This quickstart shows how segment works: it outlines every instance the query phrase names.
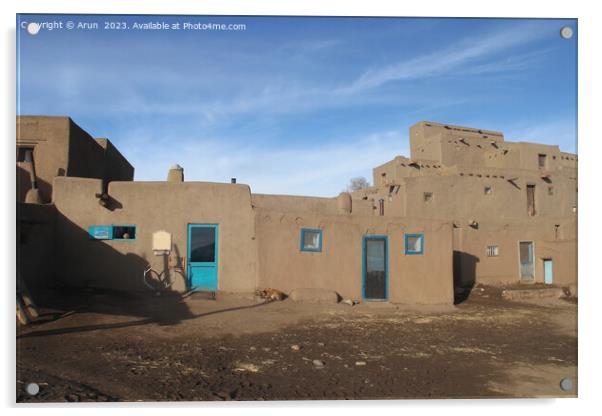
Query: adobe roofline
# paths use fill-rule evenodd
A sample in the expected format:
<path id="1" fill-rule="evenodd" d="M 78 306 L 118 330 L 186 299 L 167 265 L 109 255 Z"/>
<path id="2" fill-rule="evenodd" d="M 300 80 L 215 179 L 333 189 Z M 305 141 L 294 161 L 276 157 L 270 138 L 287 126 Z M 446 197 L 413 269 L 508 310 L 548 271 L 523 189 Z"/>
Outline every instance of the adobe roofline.
<path id="1" fill-rule="evenodd" d="M 502 138 L 504 137 L 504 133 L 497 131 L 489 130 L 457 125 L 449 124 L 444 124 L 436 122 L 429 121 L 423 120 L 411 126 L 412 127 L 417 127 L 422 125 L 429 127 L 436 127 L 461 133 L 463 132 L 467 133 L 482 134 L 490 136 L 498 136 Z"/>

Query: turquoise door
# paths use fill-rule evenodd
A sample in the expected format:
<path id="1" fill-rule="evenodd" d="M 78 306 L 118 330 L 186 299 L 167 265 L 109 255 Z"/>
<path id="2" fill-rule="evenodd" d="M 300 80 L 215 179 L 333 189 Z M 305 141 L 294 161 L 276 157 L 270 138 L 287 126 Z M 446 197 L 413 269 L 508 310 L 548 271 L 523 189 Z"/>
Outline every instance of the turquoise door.
<path id="1" fill-rule="evenodd" d="M 553 264 L 552 259 L 544 259 L 544 280 L 545 284 L 552 284 L 553 282 Z"/>
<path id="2" fill-rule="evenodd" d="M 188 224 L 188 281 L 190 289 L 215 292 L 218 287 L 217 277 L 218 253 L 218 226 L 214 224 Z"/>

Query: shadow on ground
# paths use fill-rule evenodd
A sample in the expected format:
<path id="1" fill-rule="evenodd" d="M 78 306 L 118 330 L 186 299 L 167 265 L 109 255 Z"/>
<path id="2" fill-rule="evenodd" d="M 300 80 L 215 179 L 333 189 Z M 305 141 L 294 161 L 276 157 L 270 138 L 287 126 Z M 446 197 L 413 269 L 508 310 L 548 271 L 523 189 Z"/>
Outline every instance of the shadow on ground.
<path id="1" fill-rule="evenodd" d="M 42 312 L 38 320 L 26 327 L 22 328 L 17 338 L 26 338 L 123 328 L 154 324 L 165 326 L 172 326 L 188 320 L 192 320 L 218 314 L 260 307 L 270 302 L 267 301 L 249 305 L 230 307 L 196 314 L 191 311 L 182 295 L 171 293 L 158 296 L 122 292 L 104 289 L 72 289 L 63 288 L 60 295 L 54 294 L 43 296 L 38 303 L 38 307 L 43 310 L 51 310 L 55 312 Z M 44 324 L 56 321 L 71 315 L 89 313 L 135 317 L 141 317 L 142 319 L 120 322 L 48 329 L 36 329 Z"/>

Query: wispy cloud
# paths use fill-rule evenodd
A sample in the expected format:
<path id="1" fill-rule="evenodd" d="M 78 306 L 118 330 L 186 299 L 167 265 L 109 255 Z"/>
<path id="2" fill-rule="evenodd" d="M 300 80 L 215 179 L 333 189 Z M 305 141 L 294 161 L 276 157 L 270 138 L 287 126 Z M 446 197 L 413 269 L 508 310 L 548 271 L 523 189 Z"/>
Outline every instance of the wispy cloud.
<path id="1" fill-rule="evenodd" d="M 553 52 L 554 48 L 546 48 L 532 51 L 527 53 L 514 55 L 488 62 L 472 65 L 462 70 L 462 75 L 476 75 L 502 73 L 510 73 L 508 72 L 518 73 L 539 64 Z"/>
<path id="2" fill-rule="evenodd" d="M 297 40 L 281 44 L 265 54 L 265 63 L 258 61 L 251 51 L 238 51 L 235 60 L 218 49 L 212 62 L 221 62 L 216 66 L 193 61 L 187 66 L 158 65 L 155 61 L 125 59 L 113 63 L 111 70 L 85 60 L 68 62 L 52 61 L 45 65 L 46 78 L 40 78 L 34 67 L 24 73 L 28 88 L 24 91 L 47 91 L 43 96 L 53 101 L 51 105 L 42 98 L 22 100 L 29 111 L 38 112 L 38 108 L 53 108 L 56 112 L 72 114 L 74 103 L 79 103 L 77 111 L 92 114 L 105 113 L 143 115 L 188 115 L 199 118 L 209 125 L 239 114 L 281 114 L 311 112 L 327 109 L 339 109 L 405 103 L 419 107 L 429 104 L 425 101 L 439 98 L 433 95 L 423 96 L 418 94 L 375 92 L 378 87 L 391 82 L 450 75 L 467 76 L 497 72 L 519 71 L 535 63 L 545 55 L 545 51 L 517 54 L 512 57 L 495 57 L 500 53 L 536 40 L 545 33 L 537 21 L 510 25 L 504 29 L 476 38 L 465 38 L 426 54 L 419 54 L 390 65 L 363 69 L 363 73 L 354 80 L 347 71 L 345 78 L 308 77 L 297 61 L 300 57 L 318 66 L 329 59 L 328 52 L 346 43 L 338 39 Z M 236 64 L 245 65 L 244 74 Z"/>
<path id="3" fill-rule="evenodd" d="M 164 180 L 170 165 L 178 163 L 184 167 L 186 180 L 227 182 L 232 177 L 237 177 L 239 183 L 249 184 L 253 192 L 261 193 L 334 196 L 343 190 L 352 177 L 363 176 L 372 181 L 372 168 L 389 160 L 399 154 L 407 154 L 407 131 L 384 131 L 339 141 L 335 143 L 287 147 L 248 144 L 244 145 L 238 140 L 211 139 L 188 137 L 178 137 L 179 146 L 174 148 L 169 137 L 159 141 L 155 137 L 156 133 L 138 129 L 124 145 L 124 152 L 136 168 L 136 180 Z"/>
<path id="4" fill-rule="evenodd" d="M 449 46 L 436 51 L 400 61 L 384 67 L 372 68 L 364 72 L 354 81 L 350 85 L 340 88 L 338 92 L 344 94 L 356 93 L 365 90 L 378 87 L 390 82 L 432 77 L 442 75 L 447 75 L 466 66 L 479 63 L 482 58 L 489 57 L 512 48 L 532 42 L 543 37 L 546 33 L 541 24 L 529 22 L 508 27 L 478 38 L 473 37 L 462 39 Z M 505 68 L 495 64 L 480 64 L 480 72 L 499 71 Z M 529 55 L 523 57 L 521 65 L 506 66 L 505 70 L 513 70 L 523 68 Z"/>

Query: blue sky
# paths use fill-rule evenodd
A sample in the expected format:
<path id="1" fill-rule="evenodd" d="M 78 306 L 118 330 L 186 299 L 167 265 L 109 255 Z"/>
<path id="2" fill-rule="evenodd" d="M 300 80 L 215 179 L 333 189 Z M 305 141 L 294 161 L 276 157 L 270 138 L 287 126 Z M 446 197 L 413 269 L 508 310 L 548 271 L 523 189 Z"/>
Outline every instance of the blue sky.
<path id="1" fill-rule="evenodd" d="M 399 155 L 409 156 L 408 128 L 417 121 L 426 120 L 503 131 L 507 140 L 558 144 L 563 151 L 576 152 L 577 61 L 576 36 L 567 41 L 559 36 L 560 27 L 568 25 L 577 33 L 576 20 L 494 19 L 157 16 L 20 15 L 21 21 L 99 22 L 99 30 L 41 30 L 35 37 L 18 28 L 18 115 L 67 115 L 94 137 L 108 137 L 136 168 L 135 180 L 165 180 L 168 168 L 177 162 L 184 167 L 186 180 L 229 182 L 230 176 L 250 185 L 253 192 L 266 193 L 333 196 L 341 191 L 352 177 L 363 176 L 371 180 L 371 169 Z M 245 31 L 139 30 L 130 28 L 136 22 L 245 24 Z M 126 22 L 128 30 L 103 30 L 105 21 Z"/>

